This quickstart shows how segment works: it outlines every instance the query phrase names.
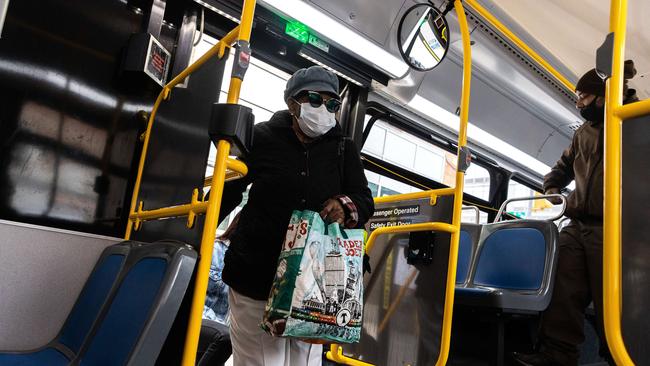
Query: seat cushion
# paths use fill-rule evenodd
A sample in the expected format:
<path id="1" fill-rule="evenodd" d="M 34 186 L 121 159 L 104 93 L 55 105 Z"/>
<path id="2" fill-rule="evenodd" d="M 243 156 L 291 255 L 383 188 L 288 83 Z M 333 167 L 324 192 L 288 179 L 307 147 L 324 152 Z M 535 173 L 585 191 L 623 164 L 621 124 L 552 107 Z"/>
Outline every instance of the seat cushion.
<path id="1" fill-rule="evenodd" d="M 11 354 L 0 354 L 0 365 L 9 366 L 45 366 L 43 365 L 51 366 L 68 365 L 70 361 L 65 355 L 53 348 L 45 348 L 43 350 L 31 353 Z"/>
<path id="2" fill-rule="evenodd" d="M 470 287 L 468 288 L 457 288 L 455 292 L 455 303 L 462 305 L 476 307 L 484 307 L 501 309 L 503 308 L 504 292 L 498 289 L 485 288 L 479 287 Z"/>

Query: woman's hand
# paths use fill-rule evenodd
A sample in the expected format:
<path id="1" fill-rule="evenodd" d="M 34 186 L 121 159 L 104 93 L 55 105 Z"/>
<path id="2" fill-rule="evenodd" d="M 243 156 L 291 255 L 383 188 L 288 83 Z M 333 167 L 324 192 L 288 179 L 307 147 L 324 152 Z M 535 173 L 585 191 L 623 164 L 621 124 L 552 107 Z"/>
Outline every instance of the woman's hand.
<path id="1" fill-rule="evenodd" d="M 345 212 L 342 205 L 338 199 L 329 199 L 324 203 L 324 207 L 320 214 L 321 218 L 327 222 L 338 222 L 339 224 L 343 224 L 345 220 Z"/>

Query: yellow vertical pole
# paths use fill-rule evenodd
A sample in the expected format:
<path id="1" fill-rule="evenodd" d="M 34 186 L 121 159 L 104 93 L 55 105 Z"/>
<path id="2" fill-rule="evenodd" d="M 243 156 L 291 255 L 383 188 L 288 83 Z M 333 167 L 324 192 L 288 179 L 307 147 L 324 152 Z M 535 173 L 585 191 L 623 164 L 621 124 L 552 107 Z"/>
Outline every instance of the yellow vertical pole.
<path id="1" fill-rule="evenodd" d="M 194 366 L 196 361 L 196 355 L 208 282 L 209 272 L 216 233 L 226 173 L 228 159 L 230 151 L 230 143 L 224 140 L 220 140 L 217 145 L 217 153 L 213 178 L 211 184 L 210 194 L 201 241 L 200 254 L 197 270 L 195 285 L 192 300 L 191 310 L 185 342 L 182 362 L 182 366 Z M 244 0 L 238 40 L 248 42 L 250 38 L 256 0 Z M 230 85 L 227 102 L 231 104 L 238 103 L 242 79 L 231 77 Z"/>
<path id="2" fill-rule="evenodd" d="M 458 18 L 462 40 L 463 50 L 463 75 L 460 108 L 460 123 L 458 139 L 458 149 L 457 153 L 459 158 L 456 175 L 452 225 L 459 229 L 461 223 L 461 218 L 464 182 L 464 171 L 460 170 L 462 156 L 461 149 L 467 145 L 467 128 L 469 111 L 471 80 L 471 53 L 470 36 L 465 13 L 461 0 L 455 0 L 454 5 Z M 451 332 L 454 300 L 460 230 L 456 230 L 451 235 L 444 309 L 440 351 L 436 365 L 441 366 L 446 364 L 448 358 L 451 339 Z"/>
<path id="3" fill-rule="evenodd" d="M 614 32 L 614 40 L 612 66 L 612 77 L 607 81 L 606 90 L 606 113 L 604 147 L 604 174 L 605 178 L 604 197 L 604 230 L 603 263 L 603 295 L 604 325 L 608 346 L 617 365 L 634 365 L 626 349 L 621 332 L 621 189 L 621 135 L 622 121 L 620 117 L 616 115 L 616 111 L 621 107 L 623 99 L 623 79 L 624 53 L 626 34 L 627 0 L 612 0 L 610 11 L 610 32 Z"/>

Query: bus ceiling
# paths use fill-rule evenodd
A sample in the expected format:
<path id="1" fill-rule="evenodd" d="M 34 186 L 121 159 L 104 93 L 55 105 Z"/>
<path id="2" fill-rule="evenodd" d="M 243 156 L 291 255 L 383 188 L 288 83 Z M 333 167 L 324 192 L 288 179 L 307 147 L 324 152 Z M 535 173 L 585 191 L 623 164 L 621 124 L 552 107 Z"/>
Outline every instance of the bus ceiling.
<path id="1" fill-rule="evenodd" d="M 472 32 L 474 76 L 470 123 L 486 133 L 508 143 L 540 163 L 541 167 L 553 165 L 559 152 L 568 145 L 574 130 L 582 122 L 575 109 L 572 87 L 584 65 L 568 64 L 564 55 L 548 52 L 555 47 L 534 27 L 523 28 L 519 25 L 528 20 L 521 18 L 524 6 L 515 1 L 505 1 L 497 6 L 493 0 L 467 0 L 466 9 Z M 385 0 L 380 4 L 366 0 L 352 0 L 344 2 L 321 0 L 261 0 L 257 17 L 268 22 L 266 32 L 284 33 L 293 32 L 292 37 L 301 38 L 303 45 L 291 50 L 294 54 L 285 57 L 302 58 L 301 62 L 325 64 L 353 84 L 370 87 L 371 97 L 378 101 L 384 100 L 422 116 L 423 122 L 431 127 L 449 128 L 436 115 L 431 113 L 432 104 L 454 114 L 459 104 L 462 53 L 458 36 L 458 25 L 454 12 L 446 14 L 451 34 L 449 50 L 444 61 L 433 71 L 421 72 L 410 69 L 402 59 L 398 48 L 397 31 L 400 18 L 417 2 Z M 482 7 L 552 66 L 566 81 L 558 80 L 506 37 L 478 11 L 476 7 Z M 227 0 L 194 0 L 216 11 L 232 9 L 234 2 Z M 551 19 L 552 9 L 539 10 L 554 27 L 561 21 Z M 442 0 L 434 0 L 434 4 L 441 10 L 447 3 Z M 595 44 L 604 38 L 600 35 L 589 35 Z M 500 156 L 497 148 L 494 155 Z M 505 161 L 511 156 L 502 156 Z"/>
<path id="2" fill-rule="evenodd" d="M 397 39 L 397 30 L 401 17 L 416 3 L 411 1 L 385 1 L 379 6 L 369 6 L 365 0 L 348 1 L 344 3 L 327 1 L 262 0 L 261 5 L 289 22 L 297 20 L 305 26 L 306 31 L 331 44 L 333 50 L 341 50 L 392 78 L 386 86 L 376 83 L 372 84 L 371 95 L 376 94 L 425 117 L 426 123 L 448 128 L 432 115 L 426 105 L 421 109 L 416 101 L 427 101 L 454 113 L 459 103 L 462 54 L 458 37 L 458 25 L 454 12 L 447 14 L 451 37 L 449 51 L 446 58 L 434 71 L 422 72 L 409 69 L 400 56 Z M 568 144 L 573 132 L 571 128 L 580 122 L 575 108 L 573 92 L 553 78 L 502 37 L 468 5 L 468 19 L 473 29 L 473 60 L 475 77 L 470 123 L 508 143 L 545 165 L 552 165 L 560 151 Z M 547 53 L 541 54 L 563 73 L 569 71 Z M 523 33 L 522 39 L 537 49 L 543 49 L 528 36 Z M 508 26 L 516 24 L 504 15 L 499 13 L 500 19 Z M 435 1 L 439 9 L 443 8 L 446 3 Z M 569 79 L 575 79 L 575 74 L 568 74 Z M 317 61 L 319 57 L 309 57 Z"/>

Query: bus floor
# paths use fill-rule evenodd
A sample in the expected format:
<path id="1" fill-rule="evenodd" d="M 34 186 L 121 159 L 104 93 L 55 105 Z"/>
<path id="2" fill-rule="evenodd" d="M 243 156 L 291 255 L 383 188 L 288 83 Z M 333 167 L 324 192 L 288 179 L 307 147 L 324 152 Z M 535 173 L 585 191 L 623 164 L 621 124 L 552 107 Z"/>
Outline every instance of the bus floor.
<path id="1" fill-rule="evenodd" d="M 529 353 L 534 351 L 534 345 L 537 341 L 540 315 L 516 314 L 500 314 L 490 311 L 458 307 L 454 311 L 450 356 L 447 365 L 452 366 L 499 366 L 498 359 L 498 326 L 499 320 L 503 321 L 503 365 L 514 365 L 511 356 L 512 352 L 520 352 Z M 598 337 L 595 330 L 595 321 L 593 312 L 587 313 L 585 324 L 585 341 L 580 347 L 580 355 L 579 365 L 590 366 L 608 366 L 598 355 Z"/>

